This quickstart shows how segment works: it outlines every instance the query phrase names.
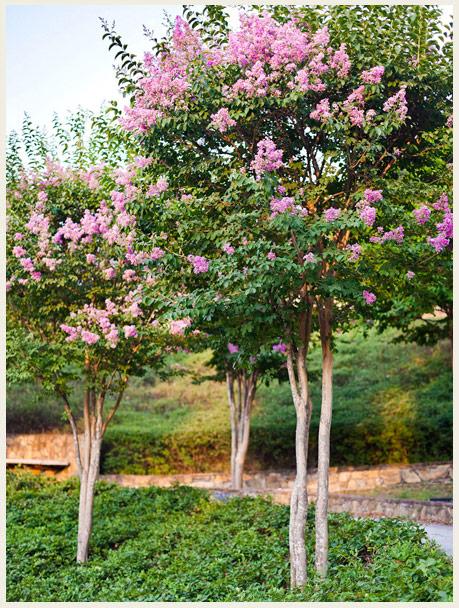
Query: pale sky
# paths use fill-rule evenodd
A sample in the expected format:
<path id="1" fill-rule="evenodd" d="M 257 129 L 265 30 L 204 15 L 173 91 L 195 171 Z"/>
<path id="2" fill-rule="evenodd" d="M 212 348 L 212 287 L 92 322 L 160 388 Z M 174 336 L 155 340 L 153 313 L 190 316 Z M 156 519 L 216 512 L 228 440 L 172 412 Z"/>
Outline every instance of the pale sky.
<path id="1" fill-rule="evenodd" d="M 182 5 L 11 5 L 7 7 L 6 20 L 6 83 L 7 103 L 6 130 L 20 130 L 24 112 L 31 114 L 32 122 L 41 126 L 50 124 L 53 112 L 57 112 L 62 118 L 68 110 L 75 111 L 78 106 L 97 111 L 104 102 L 114 99 L 121 101 L 113 67 L 113 54 L 108 52 L 108 42 L 102 40 L 102 31 L 98 17 L 103 17 L 111 23 L 115 19 L 117 31 L 128 45 L 128 49 L 142 58 L 144 51 L 149 50 L 149 40 L 143 36 L 143 24 L 153 30 L 159 39 L 164 33 L 164 11 L 174 17 L 182 12 Z M 452 14 L 452 5 L 444 7 L 446 17 Z M 232 21 L 237 22 L 236 11 L 230 9 Z"/>

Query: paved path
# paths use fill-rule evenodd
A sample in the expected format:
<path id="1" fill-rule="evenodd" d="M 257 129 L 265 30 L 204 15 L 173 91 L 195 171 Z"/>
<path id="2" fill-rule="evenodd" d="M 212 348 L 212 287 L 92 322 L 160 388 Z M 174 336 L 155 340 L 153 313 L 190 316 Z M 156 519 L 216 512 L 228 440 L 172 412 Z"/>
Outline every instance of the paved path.
<path id="1" fill-rule="evenodd" d="M 436 524 L 421 524 L 425 529 L 429 538 L 437 542 L 448 555 L 453 556 L 453 527 L 448 525 Z"/>

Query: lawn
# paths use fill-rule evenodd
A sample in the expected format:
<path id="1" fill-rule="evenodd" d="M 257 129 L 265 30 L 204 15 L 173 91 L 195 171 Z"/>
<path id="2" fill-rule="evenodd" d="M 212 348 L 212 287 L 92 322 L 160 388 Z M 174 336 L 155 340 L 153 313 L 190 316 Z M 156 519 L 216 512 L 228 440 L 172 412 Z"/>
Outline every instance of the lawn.
<path id="1" fill-rule="evenodd" d="M 422 528 L 413 523 L 394 520 L 356 520 L 345 514 L 330 514 L 330 569 L 328 578 L 323 583 L 314 578 L 312 559 L 309 563 L 310 581 L 303 591 L 290 592 L 288 588 L 288 508 L 261 498 L 234 498 L 225 503 L 214 501 L 206 491 L 187 487 L 130 489 L 100 482 L 96 490 L 93 533 L 90 561 L 84 565 L 77 565 L 74 560 L 78 511 L 78 489 L 76 480 L 61 482 L 27 474 L 8 473 L 7 488 L 7 602 L 144 601 L 410 601 L 415 602 L 452 601 L 452 561 L 428 540 Z M 307 540 L 310 555 L 313 548 L 313 509 L 309 513 Z"/>
<path id="2" fill-rule="evenodd" d="M 447 344 L 428 347 L 393 342 L 395 331 L 379 335 L 372 329 L 366 337 L 357 329 L 338 338 L 336 345 L 334 384 L 334 406 L 331 436 L 331 465 L 353 465 L 451 460 L 452 456 L 452 378 Z M 209 381 L 196 385 L 192 379 L 210 373 L 205 364 L 210 353 L 174 356 L 173 363 L 181 369 L 185 368 L 191 373 L 162 381 L 149 373 L 143 378 L 132 380 L 123 404 L 108 430 L 103 445 L 102 469 L 104 473 L 148 473 L 152 474 L 226 470 L 229 464 L 230 434 L 225 384 Z M 248 464 L 251 469 L 294 467 L 294 450 L 295 416 L 288 384 L 273 383 L 269 386 L 261 386 L 258 392 L 252 422 Z M 44 395 L 33 385 L 9 388 L 7 410 L 7 432 L 29 432 L 54 428 L 68 428 L 61 416 L 62 406 L 55 398 Z M 310 444 L 310 463 L 314 467 L 317 451 L 317 433 L 320 405 L 320 348 L 314 347 L 309 364 L 314 408 Z M 73 402 L 78 404 L 78 395 L 75 391 Z"/>

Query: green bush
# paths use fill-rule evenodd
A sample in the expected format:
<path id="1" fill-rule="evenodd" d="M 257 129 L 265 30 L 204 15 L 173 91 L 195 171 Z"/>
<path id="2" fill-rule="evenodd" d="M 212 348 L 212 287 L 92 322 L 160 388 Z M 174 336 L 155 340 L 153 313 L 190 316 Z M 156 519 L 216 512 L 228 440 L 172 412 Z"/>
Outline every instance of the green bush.
<path id="1" fill-rule="evenodd" d="M 225 503 L 212 500 L 207 492 L 187 487 L 131 489 L 104 483 L 97 484 L 94 511 L 94 522 L 90 561 L 84 565 L 75 564 L 78 494 L 77 481 L 60 482 L 22 474 L 8 474 L 7 491 L 7 601 L 53 601 L 57 602 L 96 601 L 410 601 L 452 601 L 452 561 L 431 542 L 417 524 L 392 520 L 354 519 L 344 514 L 330 515 L 330 574 L 324 582 L 315 579 L 311 560 L 309 566 L 310 581 L 303 591 L 291 592 L 288 588 L 288 508 L 260 498 L 234 498 Z M 311 507 L 308 525 L 308 551 L 312 552 L 314 519 Z"/>

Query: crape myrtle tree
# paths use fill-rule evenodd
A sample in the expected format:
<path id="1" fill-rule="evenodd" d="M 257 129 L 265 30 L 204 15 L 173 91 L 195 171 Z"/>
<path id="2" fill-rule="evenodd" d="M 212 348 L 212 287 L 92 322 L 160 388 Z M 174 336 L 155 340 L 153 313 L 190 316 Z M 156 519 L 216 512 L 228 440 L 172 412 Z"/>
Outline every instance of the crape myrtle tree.
<path id="1" fill-rule="evenodd" d="M 112 171 L 100 166 L 82 170 L 72 169 L 48 160 L 44 170 L 23 172 L 8 188 L 7 272 L 8 368 L 12 381 L 39 380 L 47 390 L 53 391 L 60 396 L 72 430 L 80 484 L 77 562 L 87 562 L 95 484 L 98 475 L 102 438 L 122 399 L 129 377 L 142 374 L 146 366 L 159 369 L 167 352 L 183 343 L 183 337 L 175 332 L 170 321 L 160 316 L 171 308 L 161 282 L 160 263 L 164 252 L 138 230 L 136 216 L 128 209 L 135 197 L 142 197 L 142 171 L 149 161 L 139 157 L 125 168 Z M 69 395 L 72 382 L 82 383 L 83 421 L 78 420 Z M 78 432 L 82 422 L 83 433 Z"/>
<path id="2" fill-rule="evenodd" d="M 258 305 L 265 318 L 267 332 L 282 326 L 289 378 L 297 417 L 296 447 L 297 475 L 292 494 L 290 521 L 291 586 L 303 586 L 306 581 L 306 553 L 304 540 L 307 505 L 307 444 L 310 416 L 308 379 L 306 360 L 310 338 L 315 326 L 319 330 L 323 354 L 322 404 L 319 433 L 318 484 L 316 514 L 316 568 L 322 575 L 326 573 L 329 436 L 332 396 L 332 342 L 334 329 L 357 313 L 361 304 L 371 307 L 377 297 L 368 288 L 372 280 L 360 281 L 353 266 L 365 246 L 373 235 L 403 245 L 403 225 L 394 223 L 403 207 L 394 214 L 385 188 L 395 164 L 409 163 L 421 146 L 416 134 L 443 125 L 450 112 L 443 87 L 430 78 L 447 72 L 442 50 L 425 48 L 430 33 L 427 21 L 418 30 L 417 43 L 418 55 L 405 65 L 402 78 L 396 62 L 386 52 L 387 66 L 361 52 L 354 64 L 345 45 L 317 22 L 301 19 L 301 11 L 292 10 L 276 19 L 268 13 L 242 15 L 240 31 L 230 32 L 222 12 L 218 34 L 208 43 L 184 21 L 177 19 L 170 41 L 156 46 L 157 55 L 147 54 L 142 67 L 144 77 L 130 83 L 138 89 L 121 122 L 126 129 L 138 134 L 138 143 L 163 166 L 169 185 L 166 209 L 161 211 L 165 223 L 175 217 L 176 234 L 167 233 L 171 255 L 167 262 L 206 276 L 206 284 L 240 306 Z M 227 257 L 219 255 L 223 230 L 236 254 Z M 412 35 L 406 45 L 416 46 Z"/>
<path id="3" fill-rule="evenodd" d="M 207 287 L 198 293 L 194 291 L 192 282 L 188 281 L 187 290 L 189 295 L 183 294 L 176 308 L 182 307 L 188 316 L 190 328 L 195 326 L 202 327 L 200 345 L 202 349 L 211 349 L 213 355 L 207 364 L 213 369 L 213 373 L 202 377 L 200 381 L 210 379 L 226 382 L 230 417 L 231 441 L 231 487 L 236 490 L 242 489 L 244 469 L 249 445 L 251 415 L 257 389 L 261 382 L 269 383 L 273 379 L 286 380 L 285 359 L 281 353 L 286 347 L 282 344 L 265 344 L 264 319 L 257 319 L 257 309 L 236 312 L 231 301 Z M 224 248 L 223 255 L 233 255 L 235 249 L 228 244 Z M 198 347 L 197 339 L 193 344 Z"/>

